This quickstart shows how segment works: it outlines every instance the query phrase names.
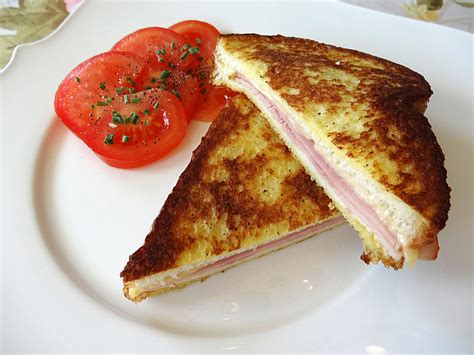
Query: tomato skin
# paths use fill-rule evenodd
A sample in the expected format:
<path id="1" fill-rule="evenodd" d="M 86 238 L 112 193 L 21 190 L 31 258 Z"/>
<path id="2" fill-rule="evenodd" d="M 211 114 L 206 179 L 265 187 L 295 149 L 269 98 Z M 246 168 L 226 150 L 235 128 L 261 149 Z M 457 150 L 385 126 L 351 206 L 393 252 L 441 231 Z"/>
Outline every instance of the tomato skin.
<path id="1" fill-rule="evenodd" d="M 95 56 L 80 64 L 69 73 L 60 85 L 55 95 L 55 110 L 60 120 L 75 134 L 80 138 L 103 160 L 111 166 L 122 168 L 138 167 L 155 161 L 168 153 L 182 141 L 186 133 L 187 119 L 183 106 L 173 94 L 159 89 L 142 90 L 139 84 L 149 69 L 144 59 L 130 53 L 120 52 L 108 52 Z M 121 119 L 116 120 L 118 114 Z"/>
<path id="2" fill-rule="evenodd" d="M 193 56 L 188 55 L 181 60 L 181 56 L 184 51 L 185 39 L 182 35 L 168 29 L 160 27 L 147 27 L 136 31 L 125 36 L 114 45 L 111 50 L 116 51 L 130 52 L 146 59 L 148 65 L 154 69 L 161 70 L 168 68 L 168 63 L 172 63 L 182 70 L 186 69 L 194 60 Z M 164 54 L 156 54 L 157 49 L 160 51 L 164 49 Z"/>
<path id="3" fill-rule="evenodd" d="M 180 34 L 186 39 L 186 42 L 193 46 L 196 45 L 199 49 L 199 53 L 204 59 L 213 57 L 217 41 L 220 34 L 218 30 L 211 24 L 197 20 L 187 20 L 176 23 L 168 28 Z M 199 38 L 201 43 L 199 44 L 196 43 L 196 38 Z"/>

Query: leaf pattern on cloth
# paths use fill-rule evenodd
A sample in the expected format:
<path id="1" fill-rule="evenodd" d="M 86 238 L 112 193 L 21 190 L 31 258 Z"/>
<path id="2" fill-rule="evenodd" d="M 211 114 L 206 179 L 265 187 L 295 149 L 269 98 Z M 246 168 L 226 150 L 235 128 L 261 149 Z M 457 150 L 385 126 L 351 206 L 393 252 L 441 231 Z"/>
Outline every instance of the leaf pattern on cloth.
<path id="1" fill-rule="evenodd" d="M 63 0 L 19 0 L 19 8 L 9 7 L 0 8 L 0 26 L 7 30 L 15 31 L 15 34 L 4 35 L 0 36 L 0 70 L 2 70 L 9 62 L 15 47 L 19 44 L 33 42 L 46 36 L 58 27 L 69 14 L 66 9 L 66 6 Z"/>

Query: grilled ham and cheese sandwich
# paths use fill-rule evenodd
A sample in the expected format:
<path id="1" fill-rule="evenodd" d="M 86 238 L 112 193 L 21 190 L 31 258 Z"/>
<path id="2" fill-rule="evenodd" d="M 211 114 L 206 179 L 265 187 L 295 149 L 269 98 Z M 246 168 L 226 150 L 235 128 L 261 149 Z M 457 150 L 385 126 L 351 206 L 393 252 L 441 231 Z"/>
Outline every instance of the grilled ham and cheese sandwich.
<path id="1" fill-rule="evenodd" d="M 132 255 L 122 273 L 125 296 L 136 303 L 153 294 L 159 294 L 176 288 L 180 288 L 245 261 L 285 247 L 342 223 L 344 220 L 320 187 L 316 185 L 262 116 L 261 112 L 243 95 L 238 95 L 221 112 L 210 128 L 193 154 L 192 160 L 180 177 L 153 224 L 143 246 Z"/>
<path id="2" fill-rule="evenodd" d="M 368 263 L 382 261 L 385 265 L 400 269 L 406 259 L 410 265 L 417 259 L 436 259 L 438 250 L 437 234 L 445 225 L 450 205 L 444 156 L 427 119 L 423 114 L 432 93 L 429 85 L 422 76 L 403 66 L 363 53 L 320 43 L 306 39 L 248 34 L 232 34 L 220 36 L 215 53 L 216 69 L 214 83 L 245 93 L 264 114 L 268 121 L 313 178 L 325 191 L 345 217 L 359 233 L 364 246 L 363 260 Z"/>

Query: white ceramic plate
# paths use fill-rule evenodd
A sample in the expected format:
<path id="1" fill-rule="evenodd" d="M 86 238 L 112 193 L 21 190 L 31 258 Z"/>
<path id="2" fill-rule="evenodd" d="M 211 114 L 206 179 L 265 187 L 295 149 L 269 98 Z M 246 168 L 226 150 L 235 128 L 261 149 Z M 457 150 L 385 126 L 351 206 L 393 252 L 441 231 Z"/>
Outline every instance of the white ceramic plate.
<path id="1" fill-rule="evenodd" d="M 472 139 L 472 36 L 458 31 L 336 3 L 178 3 L 89 1 L 78 11 L 64 28 L 47 41 L 20 48 L 14 62 L 1 78 L 2 168 L 2 350 L 26 352 L 209 351 L 347 351 L 377 353 L 386 351 L 405 352 L 451 352 L 472 350 Z M 403 64 L 423 74 L 431 84 L 434 92 L 427 113 L 445 153 L 452 194 L 452 206 L 447 227 L 440 235 L 441 254 L 435 263 L 418 263 L 414 268 L 396 272 L 380 267 L 366 267 L 358 258 L 362 248 L 356 235 L 347 225 L 282 251 L 248 263 L 181 291 L 150 299 L 137 305 L 123 299 L 119 274 L 131 252 L 140 246 L 154 218 L 207 128 L 206 124 L 193 123 L 183 144 L 167 158 L 145 168 L 134 170 L 116 170 L 105 165 L 55 119 L 53 97 L 58 83 L 75 65 L 93 55 L 106 50 L 123 35 L 141 27 L 171 24 L 190 17 L 210 21 L 224 32 L 278 33 L 312 38 L 324 42 L 365 51 Z"/>

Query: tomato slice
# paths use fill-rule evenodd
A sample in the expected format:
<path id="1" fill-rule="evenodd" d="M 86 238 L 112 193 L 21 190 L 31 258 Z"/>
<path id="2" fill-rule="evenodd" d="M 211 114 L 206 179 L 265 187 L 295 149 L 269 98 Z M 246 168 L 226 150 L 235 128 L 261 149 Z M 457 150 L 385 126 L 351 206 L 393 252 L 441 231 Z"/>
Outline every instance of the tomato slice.
<path id="1" fill-rule="evenodd" d="M 198 80 L 192 76 L 179 69 L 168 70 L 170 69 L 166 69 L 162 70 L 150 70 L 150 72 L 144 76 L 142 87 L 147 88 L 159 88 L 173 93 L 181 102 L 184 107 L 188 121 L 189 121 L 195 109 L 199 97 L 198 84 Z"/>
<path id="2" fill-rule="evenodd" d="M 219 32 L 215 27 L 208 23 L 196 20 L 186 20 L 172 25 L 169 29 L 181 34 L 189 45 L 198 47 L 200 56 L 204 58 L 204 59 L 213 57 L 214 50 L 216 45 Z"/>
<path id="3" fill-rule="evenodd" d="M 129 53 L 111 51 L 95 56 L 80 64 L 69 73 L 60 85 L 55 95 L 55 109 L 60 120 L 88 145 L 101 159 L 111 166 L 122 168 L 138 167 L 154 161 L 167 154 L 181 142 L 186 132 L 187 121 L 184 109 L 179 100 L 171 93 L 158 89 L 142 90 L 138 83 L 143 82 L 143 76 L 150 72 L 144 59 Z"/>
<path id="4" fill-rule="evenodd" d="M 218 115 L 221 110 L 229 99 L 236 95 L 236 93 L 225 87 L 206 84 L 200 93 L 200 96 L 195 110 L 193 115 L 190 119 L 202 121 L 209 122 L 213 121 Z"/>
<path id="5" fill-rule="evenodd" d="M 195 55 L 189 53 L 189 49 L 185 42 L 185 38 L 179 34 L 166 28 L 156 27 L 148 27 L 136 31 L 124 37 L 113 46 L 111 50 L 116 51 L 130 52 L 137 55 L 141 56 L 146 59 L 148 65 L 154 69 L 162 70 L 176 67 L 183 69 L 187 68 L 194 60 Z"/>

